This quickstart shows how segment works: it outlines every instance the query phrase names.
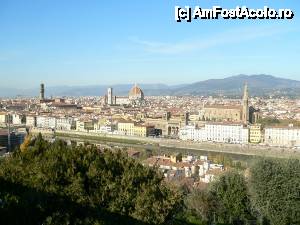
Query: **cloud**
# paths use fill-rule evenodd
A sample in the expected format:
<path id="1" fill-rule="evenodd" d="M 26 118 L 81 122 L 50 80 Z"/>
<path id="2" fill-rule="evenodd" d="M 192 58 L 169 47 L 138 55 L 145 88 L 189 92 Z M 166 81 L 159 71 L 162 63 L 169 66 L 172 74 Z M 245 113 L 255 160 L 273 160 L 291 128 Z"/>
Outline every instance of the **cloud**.
<path id="1" fill-rule="evenodd" d="M 132 38 L 128 39 L 133 43 L 138 46 L 143 50 L 147 52 L 153 53 L 168 54 L 179 54 L 196 51 L 202 50 L 225 45 L 228 44 L 232 44 L 250 41 L 256 39 L 273 36 L 278 34 L 283 33 L 290 31 L 290 29 L 284 29 L 276 27 L 245 27 L 236 29 L 228 30 L 224 32 L 220 32 L 216 34 L 209 37 L 182 41 L 173 43 L 157 42 L 150 41 L 141 39 L 137 37 Z"/>

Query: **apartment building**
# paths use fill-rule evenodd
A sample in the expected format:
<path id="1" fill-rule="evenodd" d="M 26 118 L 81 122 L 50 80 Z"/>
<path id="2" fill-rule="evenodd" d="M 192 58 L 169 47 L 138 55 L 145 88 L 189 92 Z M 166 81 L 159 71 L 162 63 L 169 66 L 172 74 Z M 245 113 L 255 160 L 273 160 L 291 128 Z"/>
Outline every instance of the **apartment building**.
<path id="1" fill-rule="evenodd" d="M 248 143 L 249 139 L 249 129 L 245 126 L 242 124 L 220 123 L 208 123 L 203 126 L 205 127 L 198 128 L 195 126 L 187 126 L 181 129 L 180 130 L 179 135 L 180 139 L 184 140 L 203 141 L 208 141 L 224 143 L 233 143 L 237 144 Z"/>
<path id="2" fill-rule="evenodd" d="M 36 117 L 36 124 L 38 128 L 53 129 L 57 128 L 56 127 L 56 118 L 51 116 L 46 116 L 40 115 Z"/>
<path id="3" fill-rule="evenodd" d="M 74 118 L 70 117 L 60 117 L 56 119 L 56 129 L 59 130 L 65 130 L 69 131 L 70 130 L 75 129 L 76 125 L 76 122 Z"/>
<path id="4" fill-rule="evenodd" d="M 263 133 L 261 124 L 254 124 L 249 126 L 249 142 L 252 143 L 258 144 L 259 143 L 263 142 Z"/>
<path id="5" fill-rule="evenodd" d="M 242 124 L 233 124 L 215 123 L 211 123 L 209 124 L 205 124 L 205 130 L 207 141 L 219 142 L 228 143 L 233 143 L 237 144 L 248 143 L 249 141 L 249 129 Z"/>
<path id="6" fill-rule="evenodd" d="M 155 127 L 150 125 L 141 125 L 131 121 L 119 121 L 118 124 L 118 133 L 122 135 L 134 136 L 145 137 L 153 135 L 155 135 Z"/>
<path id="7" fill-rule="evenodd" d="M 271 146 L 285 146 L 289 147 L 300 146 L 300 129 L 299 127 L 295 127 L 292 125 L 288 125 L 290 126 L 280 127 L 266 127 L 265 130 L 265 143 Z"/>
<path id="8" fill-rule="evenodd" d="M 35 115 L 26 115 L 26 126 L 31 127 L 36 127 L 37 125 L 37 120 Z"/>

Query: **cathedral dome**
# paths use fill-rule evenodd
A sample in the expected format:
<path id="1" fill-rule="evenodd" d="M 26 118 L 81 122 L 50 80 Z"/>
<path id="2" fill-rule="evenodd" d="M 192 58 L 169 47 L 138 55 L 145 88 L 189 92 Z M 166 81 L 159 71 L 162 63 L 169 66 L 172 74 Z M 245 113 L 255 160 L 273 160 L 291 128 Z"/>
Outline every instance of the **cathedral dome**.
<path id="1" fill-rule="evenodd" d="M 135 84 L 134 87 L 133 86 L 129 93 L 129 99 L 138 100 L 143 100 L 144 98 L 144 94 L 142 90 Z"/>

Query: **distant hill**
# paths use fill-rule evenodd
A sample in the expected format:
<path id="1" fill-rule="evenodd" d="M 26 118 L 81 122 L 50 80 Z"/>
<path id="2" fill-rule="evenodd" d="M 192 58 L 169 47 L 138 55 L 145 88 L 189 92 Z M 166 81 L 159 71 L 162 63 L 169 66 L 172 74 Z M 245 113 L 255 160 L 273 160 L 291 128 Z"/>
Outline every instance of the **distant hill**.
<path id="1" fill-rule="evenodd" d="M 275 77 L 270 75 L 241 75 L 233 76 L 221 79 L 211 79 L 190 84 L 175 85 L 155 84 L 138 84 L 143 90 L 146 96 L 153 95 L 175 95 L 179 96 L 186 95 L 201 95 L 205 96 L 212 95 L 222 95 L 234 97 L 235 95 L 237 97 L 241 95 L 245 82 L 247 82 L 249 87 L 250 95 L 253 96 L 276 95 L 281 96 L 300 96 L 300 81 Z M 109 85 L 74 86 L 65 86 L 47 87 L 46 83 L 46 96 L 104 96 Z M 39 96 L 39 86 L 35 89 L 18 89 L 0 88 L 0 96 L 15 96 L 19 95 L 24 96 Z M 115 95 L 127 95 L 133 84 L 121 84 L 119 85 L 113 85 Z"/>
<path id="2" fill-rule="evenodd" d="M 211 79 L 199 82 L 194 83 L 174 90 L 173 95 L 214 95 L 218 94 L 231 95 L 236 95 L 241 93 L 244 85 L 247 82 L 251 95 L 264 95 L 275 94 L 279 92 L 277 91 L 284 93 L 296 91 L 300 89 L 300 81 L 293 80 L 275 77 L 270 75 L 240 75 L 236 76 L 233 76 L 222 79 Z"/>

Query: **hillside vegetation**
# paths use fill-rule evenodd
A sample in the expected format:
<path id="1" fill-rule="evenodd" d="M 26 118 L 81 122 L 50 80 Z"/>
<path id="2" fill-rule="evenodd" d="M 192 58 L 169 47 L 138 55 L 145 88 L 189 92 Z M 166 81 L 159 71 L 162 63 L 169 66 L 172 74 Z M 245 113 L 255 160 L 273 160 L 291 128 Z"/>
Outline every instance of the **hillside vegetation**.
<path id="1" fill-rule="evenodd" d="M 157 169 L 144 166 L 120 151 L 98 150 L 94 145 L 68 146 L 64 141 L 47 142 L 40 135 L 34 139 L 29 136 L 18 150 L 8 157 L 0 159 L 0 224 L 55 224 L 59 225 L 76 224 L 100 224 L 104 225 L 121 224 L 158 224 L 239 225 L 255 224 L 260 225 L 300 225 L 300 160 L 292 159 L 288 160 L 266 159 L 257 160 L 248 170 L 228 170 L 204 189 L 196 189 L 185 186 L 175 187 L 165 182 L 163 176 Z"/>

